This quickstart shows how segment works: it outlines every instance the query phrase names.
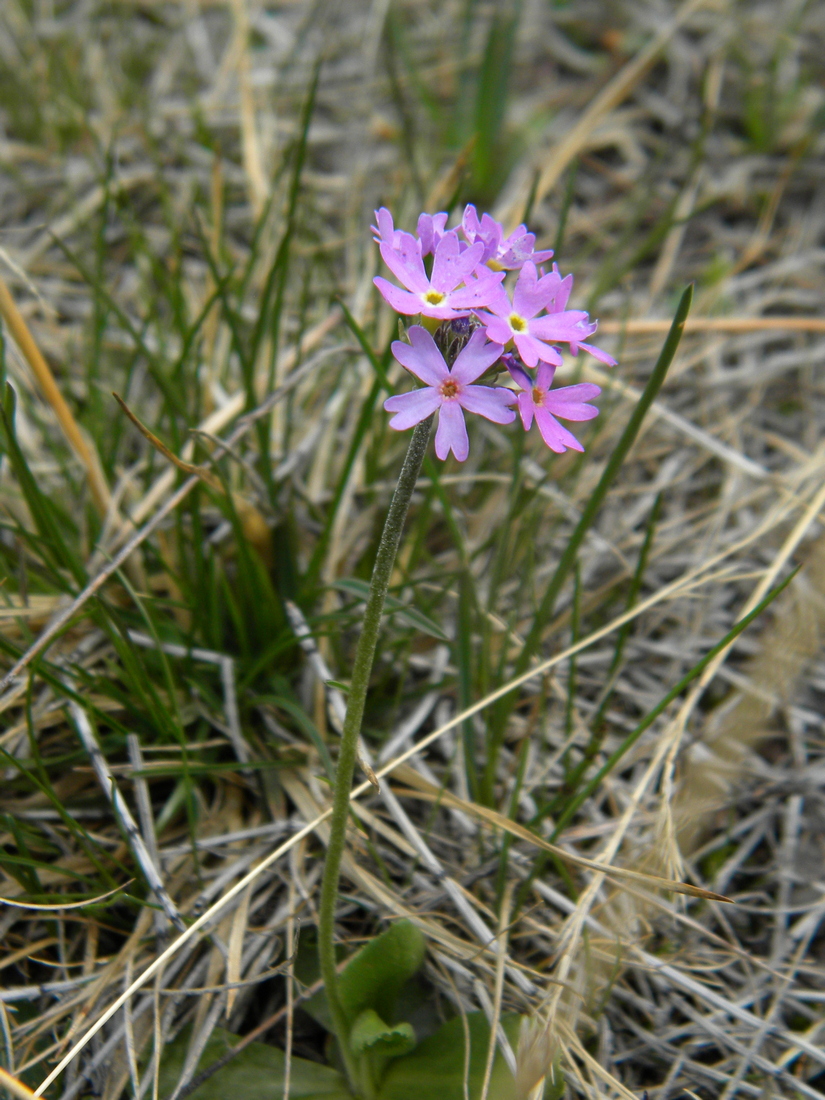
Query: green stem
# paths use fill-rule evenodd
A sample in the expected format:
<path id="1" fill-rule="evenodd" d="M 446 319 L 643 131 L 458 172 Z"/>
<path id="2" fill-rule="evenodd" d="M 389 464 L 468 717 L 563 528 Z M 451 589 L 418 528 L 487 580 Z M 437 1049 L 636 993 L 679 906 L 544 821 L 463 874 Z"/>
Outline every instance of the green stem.
<path id="1" fill-rule="evenodd" d="M 409 505 L 427 447 L 433 418 L 429 417 L 415 427 L 384 526 L 376 557 L 355 657 L 335 777 L 329 840 L 321 888 L 318 928 L 318 947 L 320 968 L 333 1025 L 351 1086 L 356 1089 L 359 1079 L 358 1068 L 349 1046 L 349 1024 L 339 996 L 334 937 L 335 912 L 357 747 L 386 595 Z"/>

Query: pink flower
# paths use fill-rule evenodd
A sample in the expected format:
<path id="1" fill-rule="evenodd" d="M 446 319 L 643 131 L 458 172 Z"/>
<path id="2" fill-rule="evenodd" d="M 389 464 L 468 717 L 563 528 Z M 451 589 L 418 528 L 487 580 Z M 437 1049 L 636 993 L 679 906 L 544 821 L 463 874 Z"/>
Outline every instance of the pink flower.
<path id="1" fill-rule="evenodd" d="M 513 340 L 521 358 L 528 367 L 535 367 L 539 360 L 559 366 L 563 362 L 559 351 L 550 343 L 569 343 L 574 354 L 585 339 L 596 331 L 597 323 L 589 321 L 586 311 L 557 310 L 558 304 L 566 303 L 572 281 L 563 280 L 556 270 L 539 278 L 535 264 L 527 260 L 523 266 L 514 290 L 512 304 L 503 288 L 498 288 L 493 302 L 488 308 L 489 312 L 478 312 L 491 340 L 505 345 Z M 536 316 L 544 309 L 555 310 L 545 316 Z"/>
<path id="2" fill-rule="evenodd" d="M 397 247 L 400 242 L 401 230 L 395 230 L 392 214 L 384 207 L 374 212 L 377 224 L 371 227 L 374 234 L 374 242 L 380 245 L 384 243 L 392 247 Z"/>
<path id="3" fill-rule="evenodd" d="M 481 263 L 489 264 L 496 269 L 516 270 L 521 268 L 526 261 L 540 263 L 552 258 L 553 250 L 534 252 L 535 235 L 526 231 L 526 226 L 521 225 L 505 240 L 503 227 L 488 214 L 483 214 L 480 223 L 475 207 L 470 203 L 465 209 L 462 221 L 462 231 L 470 245 L 479 242 L 483 243 L 485 249 Z"/>
<path id="4" fill-rule="evenodd" d="M 385 409 L 396 414 L 390 422 L 390 427 L 399 430 L 409 429 L 438 410 L 439 414 L 435 443 L 436 455 L 444 461 L 451 450 L 459 462 L 468 457 L 469 443 L 462 409 L 478 414 L 498 424 L 511 423 L 515 418 L 515 412 L 509 406 L 516 402 L 516 397 L 511 390 L 471 384 L 501 356 L 501 345 L 487 342 L 483 330 L 477 328 L 450 370 L 431 335 L 422 326 L 412 326 L 409 330 L 411 345 L 398 341 L 392 343 L 392 352 L 399 363 L 426 384 L 424 388 L 388 398 L 383 405 Z"/>
<path id="5" fill-rule="evenodd" d="M 539 365 L 535 381 L 516 363 L 514 356 L 506 354 L 503 358 L 511 375 L 523 391 L 517 395 L 517 405 L 525 430 L 529 430 L 535 417 L 541 436 L 550 449 L 557 453 L 564 453 L 567 447 L 581 452 L 585 449 L 572 434 L 557 421 L 556 417 L 574 421 L 583 421 L 591 419 L 598 415 L 598 407 L 585 403 L 601 394 L 600 386 L 584 383 L 550 390 L 556 368 L 543 362 Z"/>
<path id="6" fill-rule="evenodd" d="M 407 315 L 419 314 L 442 320 L 451 319 L 490 304 L 504 275 L 484 269 L 478 277 L 472 278 L 483 252 L 483 245 L 479 243 L 462 251 L 456 232 L 451 231 L 444 234 L 436 246 L 431 278 L 427 277 L 423 262 L 420 244 L 411 234 L 395 231 L 392 245 L 387 244 L 382 235 L 380 250 L 383 260 L 407 290 L 401 290 L 379 275 L 373 281 L 383 296 L 396 312 Z"/>
<path id="7" fill-rule="evenodd" d="M 417 226 L 418 242 L 422 258 L 434 252 L 436 247 L 444 235 L 448 214 L 443 212 L 432 215 L 422 213 L 419 217 Z M 385 207 L 375 211 L 377 225 L 372 227 L 375 242 L 380 245 L 385 244 L 397 250 L 400 248 L 402 230 L 395 230 L 392 215 Z"/>

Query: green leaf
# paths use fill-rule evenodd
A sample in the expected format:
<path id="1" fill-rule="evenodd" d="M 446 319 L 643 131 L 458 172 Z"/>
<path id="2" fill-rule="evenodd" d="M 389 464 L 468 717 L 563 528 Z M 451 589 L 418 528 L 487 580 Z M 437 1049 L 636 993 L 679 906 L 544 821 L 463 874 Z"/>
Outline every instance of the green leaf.
<path id="1" fill-rule="evenodd" d="M 189 1095 L 198 1100 L 227 1100 L 231 1097 L 246 1100 L 270 1100 L 283 1094 L 284 1083 L 285 1055 L 280 1049 L 261 1043 L 251 1043 L 228 1063 L 209 1077 Z M 333 1069 L 315 1062 L 292 1056 L 290 1077 L 290 1100 L 353 1100 L 342 1075 Z M 159 1097 L 168 1097 L 173 1093 L 183 1067 L 191 1035 L 191 1028 L 187 1027 L 170 1043 L 165 1046 L 160 1068 Z M 222 1029 L 214 1029 L 198 1064 L 199 1073 L 226 1055 L 240 1038 Z"/>
<path id="2" fill-rule="evenodd" d="M 349 1040 L 350 1049 L 356 1060 L 365 1081 L 375 1083 L 381 1080 L 387 1065 L 395 1058 L 408 1054 L 415 1046 L 415 1034 L 411 1025 L 405 1021 L 392 1027 L 386 1025 L 373 1009 L 365 1009 L 357 1018 L 351 1030 Z M 373 1095 L 374 1084 L 372 1088 L 367 1088 L 367 1095 Z"/>
<path id="3" fill-rule="evenodd" d="M 339 981 L 339 996 L 350 1027 L 366 1009 L 373 1009 L 382 1020 L 395 1022 L 396 1018 L 396 1003 L 403 988 L 421 967 L 425 953 L 425 939 L 417 927 L 407 920 L 401 920 L 368 943 L 352 956 L 341 973 Z M 302 1008 L 328 1030 L 333 1030 L 325 995 L 323 990 L 303 1003 Z"/>
<path id="4" fill-rule="evenodd" d="M 490 1033 L 489 1025 L 483 1013 L 470 1013 L 466 1018 L 469 1035 L 469 1067 L 466 1066 L 467 1046 L 463 1020 L 458 1016 L 445 1024 L 434 1034 L 421 1042 L 413 1052 L 391 1062 L 378 1091 L 377 1100 L 418 1100 L 431 1094 L 442 1100 L 478 1100 L 481 1094 L 487 1058 Z M 493 1065 L 488 1100 L 518 1100 L 517 1084 L 498 1050 Z M 521 1018 L 516 1015 L 502 1017 L 502 1025 L 512 1044 L 516 1045 Z M 465 1068 L 468 1069 L 468 1094 L 464 1090 Z"/>
<path id="5" fill-rule="evenodd" d="M 409 1053 L 415 1046 L 415 1034 L 411 1025 L 407 1021 L 388 1027 L 373 1009 L 365 1009 L 356 1019 L 350 1034 L 350 1046 L 354 1053 L 358 1055 L 368 1052 L 379 1056 L 393 1058 Z"/>
<path id="6" fill-rule="evenodd" d="M 413 607 L 388 594 L 385 600 L 385 612 L 397 616 L 415 628 L 440 640 L 445 641 L 450 640 L 438 624 Z M 359 599 L 366 600 L 370 587 L 368 583 L 355 578 L 346 578 L 335 582 L 334 587 L 355 596 Z"/>
<path id="7" fill-rule="evenodd" d="M 352 1023 L 365 1009 L 374 1009 L 382 1020 L 393 1021 L 395 1004 L 403 986 L 415 975 L 423 963 L 426 949 L 424 936 L 410 920 L 403 920 L 396 923 L 357 952 L 342 971 L 339 983 L 339 995 L 344 1012 Z"/>

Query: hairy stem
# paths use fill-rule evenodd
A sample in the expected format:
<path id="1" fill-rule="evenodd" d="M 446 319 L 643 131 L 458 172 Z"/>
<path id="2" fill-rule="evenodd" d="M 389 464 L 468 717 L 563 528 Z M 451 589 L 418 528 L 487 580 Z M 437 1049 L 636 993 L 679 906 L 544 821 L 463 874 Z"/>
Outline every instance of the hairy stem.
<path id="1" fill-rule="evenodd" d="M 349 1025 L 339 997 L 334 938 L 335 912 L 357 747 L 385 599 L 411 497 L 419 474 L 428 442 L 433 418 L 429 417 L 415 427 L 384 526 L 376 557 L 355 657 L 335 777 L 329 839 L 320 895 L 318 934 L 319 961 L 332 1021 L 351 1086 L 357 1088 L 359 1077 L 357 1066 L 349 1047 Z"/>

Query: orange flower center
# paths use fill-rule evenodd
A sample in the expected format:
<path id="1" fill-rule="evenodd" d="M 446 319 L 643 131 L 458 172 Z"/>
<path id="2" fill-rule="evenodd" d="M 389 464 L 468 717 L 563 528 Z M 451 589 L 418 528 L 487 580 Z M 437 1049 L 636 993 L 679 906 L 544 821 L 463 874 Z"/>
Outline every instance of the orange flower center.
<path id="1" fill-rule="evenodd" d="M 546 394 L 545 390 L 535 386 L 532 391 L 532 399 L 535 406 L 543 406 Z"/>
<path id="2" fill-rule="evenodd" d="M 448 379 L 441 384 L 439 393 L 445 398 L 450 399 L 457 397 L 459 391 L 459 386 L 457 382 L 451 379 Z"/>

